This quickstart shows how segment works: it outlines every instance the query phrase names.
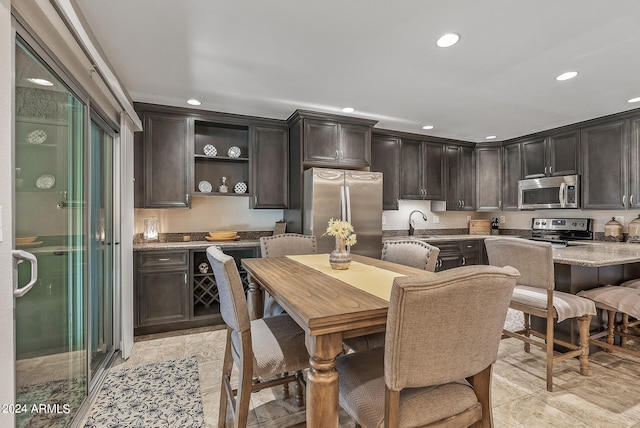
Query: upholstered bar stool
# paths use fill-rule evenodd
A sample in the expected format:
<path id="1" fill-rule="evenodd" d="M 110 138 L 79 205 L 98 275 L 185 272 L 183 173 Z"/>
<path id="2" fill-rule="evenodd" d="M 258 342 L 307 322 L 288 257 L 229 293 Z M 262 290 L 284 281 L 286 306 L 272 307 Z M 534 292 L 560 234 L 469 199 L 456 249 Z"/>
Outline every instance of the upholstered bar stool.
<path id="1" fill-rule="evenodd" d="M 640 339 L 637 327 L 640 322 L 640 287 L 634 289 L 633 285 L 640 285 L 640 281 L 635 280 L 627 285 L 617 286 L 609 285 L 579 292 L 578 295 L 593 300 L 597 309 L 607 312 L 607 324 L 604 330 L 590 335 L 590 343 L 609 351 L 617 351 L 635 356 L 640 358 L 640 351 L 632 350 L 627 347 L 627 338 L 632 337 Z M 621 322 L 616 325 L 617 314 L 621 314 Z M 620 336 L 619 346 L 615 342 L 615 336 Z M 636 321 L 629 322 L 630 315 Z"/>
<path id="2" fill-rule="evenodd" d="M 552 392 L 554 363 L 578 356 L 580 361 L 580 374 L 588 375 L 589 335 L 589 327 L 592 316 L 597 314 L 595 305 L 592 300 L 555 290 L 554 268 L 552 247 L 550 243 L 533 241 L 519 238 L 500 237 L 484 239 L 490 265 L 499 266 L 514 266 L 521 275 L 514 290 L 510 305 L 511 308 L 524 313 L 524 330 L 515 332 L 504 329 L 503 335 L 525 341 L 524 351 L 529 352 L 529 345 L 537 346 L 546 351 L 546 370 L 547 390 Z M 571 317 L 577 320 L 579 331 L 579 344 L 568 343 L 554 337 L 555 321 L 560 322 Z M 546 319 L 546 334 L 530 329 L 530 315 Z M 567 348 L 567 352 L 554 354 L 554 344 Z"/>

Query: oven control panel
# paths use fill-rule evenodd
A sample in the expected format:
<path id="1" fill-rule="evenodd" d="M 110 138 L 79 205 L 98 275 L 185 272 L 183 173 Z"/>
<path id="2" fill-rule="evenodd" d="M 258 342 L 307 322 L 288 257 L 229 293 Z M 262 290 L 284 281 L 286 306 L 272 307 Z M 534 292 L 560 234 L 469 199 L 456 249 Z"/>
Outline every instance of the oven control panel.
<path id="1" fill-rule="evenodd" d="M 591 231 L 593 219 L 579 218 L 532 218 L 532 229 L 535 230 L 564 231 Z"/>

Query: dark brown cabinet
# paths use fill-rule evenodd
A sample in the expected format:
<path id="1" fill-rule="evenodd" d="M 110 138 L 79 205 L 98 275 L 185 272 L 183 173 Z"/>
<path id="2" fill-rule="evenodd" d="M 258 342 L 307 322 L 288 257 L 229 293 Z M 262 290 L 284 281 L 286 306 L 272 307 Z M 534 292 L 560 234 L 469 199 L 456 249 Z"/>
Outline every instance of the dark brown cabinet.
<path id="1" fill-rule="evenodd" d="M 399 210 L 399 205 L 398 201 L 400 198 L 400 138 L 393 136 L 379 135 L 373 134 L 371 144 L 371 171 L 379 172 L 383 172 L 383 210 Z"/>
<path id="2" fill-rule="evenodd" d="M 189 321 L 189 251 L 161 252 L 137 252 L 136 265 L 136 302 L 135 307 L 137 316 L 135 324 L 136 328 Z"/>
<path id="3" fill-rule="evenodd" d="M 629 120 L 618 120 L 588 127 L 582 129 L 580 138 L 583 173 L 581 179 L 583 200 L 582 209 L 625 209 L 638 203 L 638 195 L 630 194 L 630 155 Z M 637 156 L 633 166 L 638 167 Z M 637 126 L 636 121 L 633 126 Z M 633 139 L 637 141 L 637 137 Z"/>
<path id="4" fill-rule="evenodd" d="M 501 210 L 502 202 L 503 179 L 502 178 L 502 148 L 498 146 L 478 147 L 475 152 L 477 163 L 476 187 L 477 195 L 477 211 L 497 211 Z"/>
<path id="5" fill-rule="evenodd" d="M 575 130 L 571 131 L 524 141 L 522 143 L 523 169 L 523 175 L 525 179 L 578 174 L 579 151 L 579 132 Z"/>
<path id="6" fill-rule="evenodd" d="M 416 199 L 445 200 L 445 144 L 433 143 L 403 139 L 401 145 L 401 199 Z"/>
<path id="7" fill-rule="evenodd" d="M 446 168 L 447 172 L 446 189 L 446 211 L 475 211 L 475 160 L 473 148 L 454 146 L 446 146 Z"/>
<path id="8" fill-rule="evenodd" d="M 144 189 L 143 208 L 190 208 L 191 160 L 191 142 L 193 138 L 193 121 L 188 116 L 148 112 L 143 114 L 144 127 L 143 142 L 143 162 L 141 166 L 144 176 L 144 183 L 137 185 Z"/>
<path id="9" fill-rule="evenodd" d="M 437 246 L 440 250 L 436 267 L 436 272 L 463 266 L 483 264 L 482 253 L 483 243 L 479 240 L 466 240 L 464 241 L 440 241 L 428 242 L 432 245 Z"/>
<path id="10" fill-rule="evenodd" d="M 287 120 L 290 130 L 290 138 L 291 144 L 299 144 L 301 148 L 302 163 L 306 166 L 321 166 L 345 168 L 362 168 L 370 166 L 371 158 L 371 136 L 372 128 L 376 121 L 300 110 L 296 110 Z"/>
<path id="11" fill-rule="evenodd" d="M 256 126 L 254 140 L 251 152 L 251 187 L 253 191 L 253 197 L 250 204 L 251 208 L 258 208 L 275 209 L 288 207 L 288 129 L 284 127 L 279 127 Z"/>
<path id="12" fill-rule="evenodd" d="M 522 179 L 521 150 L 521 144 L 512 144 L 504 147 L 502 152 L 503 154 L 502 197 L 502 202 L 501 206 L 503 211 L 511 211 L 518 210 L 518 181 Z"/>

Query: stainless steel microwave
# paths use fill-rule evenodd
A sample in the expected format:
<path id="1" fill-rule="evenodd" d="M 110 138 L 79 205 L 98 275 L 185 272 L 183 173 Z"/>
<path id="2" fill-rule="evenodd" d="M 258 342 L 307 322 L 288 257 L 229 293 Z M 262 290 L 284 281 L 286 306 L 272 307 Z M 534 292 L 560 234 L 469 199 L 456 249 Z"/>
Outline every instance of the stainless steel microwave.
<path id="1" fill-rule="evenodd" d="M 547 177 L 543 178 L 520 180 L 518 183 L 518 209 L 543 209 L 566 208 L 580 208 L 580 184 L 578 175 L 571 175 L 567 176 Z"/>

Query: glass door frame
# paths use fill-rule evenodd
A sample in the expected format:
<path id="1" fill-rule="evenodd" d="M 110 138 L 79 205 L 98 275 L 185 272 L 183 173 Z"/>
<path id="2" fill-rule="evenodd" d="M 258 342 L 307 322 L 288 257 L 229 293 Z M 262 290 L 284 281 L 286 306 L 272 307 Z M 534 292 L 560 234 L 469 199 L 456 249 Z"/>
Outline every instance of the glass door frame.
<path id="1" fill-rule="evenodd" d="M 91 323 L 93 316 L 91 309 L 92 305 L 92 284 L 90 284 L 93 266 L 88 262 L 87 267 L 88 286 L 87 291 L 87 317 L 86 321 L 87 343 L 87 359 L 88 391 L 90 396 L 101 383 L 106 375 L 106 371 L 115 354 L 120 342 L 120 249 L 120 225 L 119 216 L 120 212 L 119 165 L 119 135 L 116 130 L 118 126 L 105 120 L 98 109 L 89 104 L 88 109 L 88 124 L 86 130 L 85 140 L 86 144 L 85 157 L 85 183 L 90 183 L 92 174 L 91 168 L 94 148 L 92 140 L 92 122 L 95 122 L 99 129 L 112 138 L 111 162 L 112 170 L 111 184 L 112 188 L 111 200 L 112 212 L 112 242 L 111 249 L 112 263 L 111 278 L 113 283 L 112 288 L 112 334 L 113 346 L 92 376 L 91 358 L 91 348 L 93 341 Z M 89 240 L 91 219 L 94 215 L 91 203 L 87 203 L 87 236 Z M 85 195 L 86 201 L 92 201 L 92 187 L 87 184 Z"/>

